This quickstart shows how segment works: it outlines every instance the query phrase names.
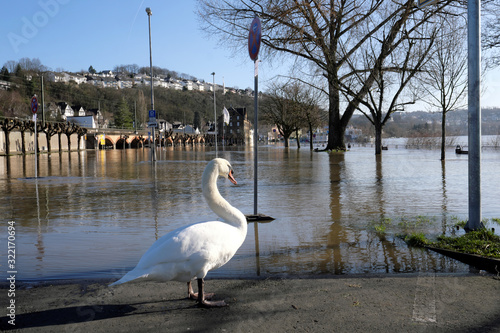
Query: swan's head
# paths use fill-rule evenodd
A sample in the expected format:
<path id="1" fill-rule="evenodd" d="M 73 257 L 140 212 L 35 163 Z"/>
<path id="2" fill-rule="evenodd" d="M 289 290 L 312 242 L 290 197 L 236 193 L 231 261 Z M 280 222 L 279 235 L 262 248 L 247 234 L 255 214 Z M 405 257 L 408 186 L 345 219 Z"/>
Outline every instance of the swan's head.
<path id="1" fill-rule="evenodd" d="M 211 164 L 213 163 L 215 167 L 218 171 L 218 175 L 228 179 L 234 184 L 237 185 L 237 183 L 234 177 L 234 173 L 230 163 L 225 159 L 221 158 L 215 158 L 209 163 Z"/>

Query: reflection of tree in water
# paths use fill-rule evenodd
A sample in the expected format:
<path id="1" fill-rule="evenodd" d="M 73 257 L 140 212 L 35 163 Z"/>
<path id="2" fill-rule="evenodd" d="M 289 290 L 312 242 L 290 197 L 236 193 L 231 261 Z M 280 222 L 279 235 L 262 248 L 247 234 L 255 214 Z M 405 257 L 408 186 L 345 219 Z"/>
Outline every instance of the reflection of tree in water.
<path id="1" fill-rule="evenodd" d="M 372 177 L 361 177 L 366 175 L 353 175 L 359 178 L 364 178 L 364 181 L 354 183 L 349 178 L 349 173 L 353 171 L 347 169 L 353 165 L 346 165 L 345 154 L 332 153 L 329 157 L 330 177 L 330 210 L 332 222 L 326 237 L 327 245 L 321 256 L 318 269 L 319 273 L 343 274 L 350 273 L 375 272 L 405 272 L 414 271 L 419 269 L 430 270 L 440 267 L 450 267 L 453 271 L 455 265 L 448 259 L 425 251 L 421 249 L 408 248 L 406 244 L 394 235 L 364 228 L 370 223 L 369 219 L 391 220 L 386 211 L 385 187 L 382 156 L 376 156 Z M 356 227 L 356 220 L 363 221 Z M 447 196 L 444 192 L 444 201 Z M 369 167 L 362 170 L 370 170 Z"/>
<path id="2" fill-rule="evenodd" d="M 345 166 L 345 157 L 344 153 L 329 153 L 330 179 L 330 207 L 332 223 L 327 238 L 327 249 L 325 252 L 326 257 L 324 262 L 322 265 L 322 270 L 331 272 L 337 274 L 345 273 L 346 267 L 342 253 L 342 249 L 349 241 L 348 230 L 342 225 L 341 182 L 345 176 L 343 170 Z M 333 263 L 333 270 L 328 268 L 328 266 Z"/>

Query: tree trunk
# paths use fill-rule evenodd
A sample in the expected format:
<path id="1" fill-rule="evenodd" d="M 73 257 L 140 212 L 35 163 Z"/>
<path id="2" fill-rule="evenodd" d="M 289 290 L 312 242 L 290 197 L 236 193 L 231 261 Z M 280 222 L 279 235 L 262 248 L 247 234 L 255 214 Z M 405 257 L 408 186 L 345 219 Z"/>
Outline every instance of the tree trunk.
<path id="1" fill-rule="evenodd" d="M 300 140 L 298 130 L 295 131 L 296 134 L 297 148 L 300 149 Z"/>
<path id="2" fill-rule="evenodd" d="M 67 138 L 68 152 L 71 152 L 71 137 L 70 139 L 71 134 L 69 135 L 66 134 Z"/>
<path id="3" fill-rule="evenodd" d="M 444 161 L 445 159 L 445 153 L 446 135 L 446 112 L 443 111 L 442 116 L 442 126 L 441 147 L 441 161 Z"/>
<path id="4" fill-rule="evenodd" d="M 284 136 L 284 147 L 287 148 L 289 147 L 289 136 L 291 135 L 286 135 L 288 136 Z"/>
<path id="5" fill-rule="evenodd" d="M 10 154 L 10 131 L 3 128 L 4 132 L 5 140 L 6 147 L 5 152 L 7 156 Z"/>
<path id="6" fill-rule="evenodd" d="M 382 151 L 382 126 L 379 122 L 378 124 L 375 124 L 375 154 L 377 155 L 381 155 Z"/>
<path id="7" fill-rule="evenodd" d="M 21 135 L 21 148 L 22 154 L 26 154 L 26 150 L 25 135 L 24 136 L 25 132 L 26 131 L 20 131 Z"/>
<path id="8" fill-rule="evenodd" d="M 313 124 L 309 123 L 309 127 L 310 139 L 310 149 L 312 152 L 313 148 L 313 136 L 312 125 Z"/>
<path id="9" fill-rule="evenodd" d="M 47 151 L 50 155 L 51 149 L 51 145 L 50 141 L 51 137 L 49 133 L 47 132 L 45 132 L 47 144 Z"/>
<path id="10" fill-rule="evenodd" d="M 329 123 L 328 142 L 325 150 L 332 150 L 345 149 L 344 137 L 345 129 L 346 128 L 342 129 L 342 123 L 340 117 L 340 105 L 339 90 L 336 86 L 336 73 L 330 73 L 328 78 L 329 82 Z"/>
<path id="11" fill-rule="evenodd" d="M 58 133 L 58 140 L 59 150 L 60 154 L 62 152 L 62 148 L 61 137 L 62 133 Z"/>

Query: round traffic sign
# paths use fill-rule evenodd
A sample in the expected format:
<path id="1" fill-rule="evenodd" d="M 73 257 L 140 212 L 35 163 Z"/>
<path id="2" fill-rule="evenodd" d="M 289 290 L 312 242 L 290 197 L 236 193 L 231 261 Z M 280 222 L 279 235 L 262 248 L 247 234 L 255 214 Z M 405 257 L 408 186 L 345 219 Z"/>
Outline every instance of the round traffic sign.
<path id="1" fill-rule="evenodd" d="M 32 97 L 31 102 L 31 110 L 33 114 L 36 114 L 38 110 L 38 101 L 36 95 Z"/>
<path id="2" fill-rule="evenodd" d="M 260 20 L 257 15 L 252 22 L 250 27 L 248 41 L 248 48 L 250 57 L 253 61 L 257 60 L 261 42 L 261 25 Z"/>

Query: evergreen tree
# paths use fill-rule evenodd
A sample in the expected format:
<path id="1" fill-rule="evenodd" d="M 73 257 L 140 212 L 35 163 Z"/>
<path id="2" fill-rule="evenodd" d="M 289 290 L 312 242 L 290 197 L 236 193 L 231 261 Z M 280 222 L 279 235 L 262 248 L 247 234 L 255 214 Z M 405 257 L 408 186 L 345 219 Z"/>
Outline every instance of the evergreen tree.
<path id="1" fill-rule="evenodd" d="M 114 112 L 115 126 L 118 128 L 133 128 L 133 116 L 128 105 L 127 101 L 123 98 L 122 97 L 121 101 L 118 106 L 115 113 Z"/>
<path id="2" fill-rule="evenodd" d="M 201 129 L 201 122 L 200 113 L 197 111 L 195 111 L 194 114 L 193 126 L 196 130 L 196 128 Z"/>
<path id="3" fill-rule="evenodd" d="M 95 74 L 96 72 L 96 71 L 93 67 L 92 65 L 91 65 L 88 70 L 89 73 L 91 74 Z"/>
<path id="4" fill-rule="evenodd" d="M 23 77 L 23 70 L 20 64 L 18 63 L 16 67 L 15 74 L 16 77 Z"/>
<path id="5" fill-rule="evenodd" d="M 10 74 L 8 70 L 4 65 L 0 71 L 0 80 L 9 81 L 10 79 Z"/>

